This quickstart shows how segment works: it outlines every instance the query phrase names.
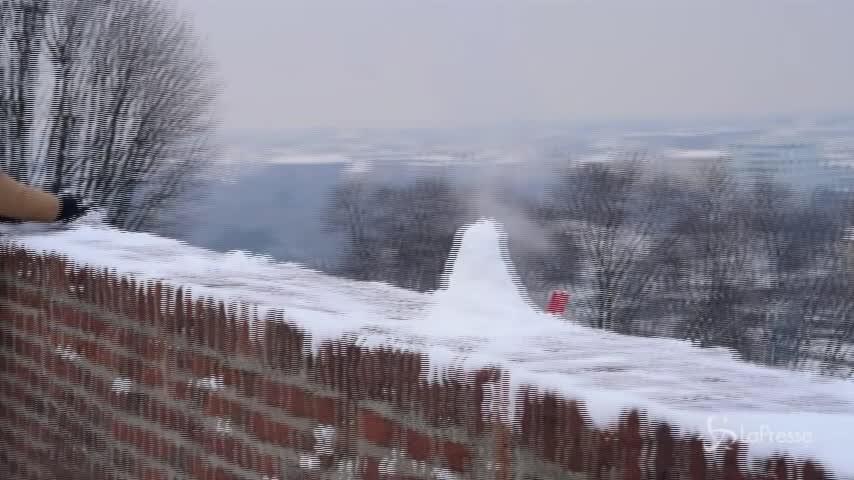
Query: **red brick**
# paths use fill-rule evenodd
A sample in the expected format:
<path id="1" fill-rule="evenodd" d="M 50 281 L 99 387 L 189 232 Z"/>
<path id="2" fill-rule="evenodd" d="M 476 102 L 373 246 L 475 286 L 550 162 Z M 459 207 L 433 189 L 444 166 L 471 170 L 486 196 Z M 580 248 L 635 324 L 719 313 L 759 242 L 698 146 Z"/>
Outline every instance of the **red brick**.
<path id="1" fill-rule="evenodd" d="M 359 411 L 359 419 L 360 433 L 361 437 L 375 444 L 387 447 L 391 445 L 394 434 L 394 425 L 391 421 L 380 415 L 365 409 Z"/>
<path id="2" fill-rule="evenodd" d="M 641 426 L 640 415 L 637 410 L 632 410 L 620 426 L 619 439 L 621 450 L 623 479 L 628 480 L 640 480 L 641 476 L 641 454 L 643 447 L 643 441 L 640 430 Z"/>
<path id="3" fill-rule="evenodd" d="M 744 480 L 739 464 L 740 460 L 740 452 L 745 449 L 742 443 L 734 442 L 724 451 L 723 468 L 723 480 Z"/>
<path id="4" fill-rule="evenodd" d="M 212 366 L 210 360 L 206 357 L 202 355 L 195 354 L 191 354 L 191 358 L 190 369 L 192 374 L 196 376 L 203 377 L 207 376 L 211 374 Z"/>
<path id="5" fill-rule="evenodd" d="M 784 480 L 790 478 L 790 473 L 791 468 L 788 461 L 785 457 L 776 456 L 766 461 L 765 477 L 769 480 Z"/>
<path id="6" fill-rule="evenodd" d="M 170 390 L 172 394 L 173 398 L 180 400 L 188 400 L 191 398 L 190 393 L 190 387 L 184 382 L 172 382 L 170 386 Z"/>
<path id="7" fill-rule="evenodd" d="M 335 399 L 328 397 L 314 396 L 314 413 L 313 417 L 322 424 L 331 425 L 335 424 L 337 413 L 337 407 Z"/>
<path id="8" fill-rule="evenodd" d="M 149 386 L 158 387 L 163 385 L 163 374 L 159 369 L 150 367 L 143 367 L 142 371 L 140 375 L 140 381 L 144 384 Z"/>
<path id="9" fill-rule="evenodd" d="M 413 459 L 423 461 L 431 458 L 431 440 L 429 436 L 420 433 L 409 429 L 405 435 L 407 455 Z"/>
<path id="10" fill-rule="evenodd" d="M 194 456 L 191 461 L 190 470 L 192 477 L 195 479 L 205 480 L 209 478 L 208 467 L 202 458 L 198 456 Z"/>
<path id="11" fill-rule="evenodd" d="M 655 430 L 655 442 L 656 450 L 654 463 L 655 473 L 655 478 L 660 479 L 669 479 L 676 476 L 674 470 L 676 457 L 675 456 L 674 443 L 670 426 L 666 424 L 660 424 Z"/>
<path id="12" fill-rule="evenodd" d="M 149 467 L 146 467 L 144 471 L 143 480 L 169 480 L 169 476 L 165 473 Z"/>
<path id="13" fill-rule="evenodd" d="M 472 456 L 469 450 L 466 446 L 459 443 L 446 441 L 442 445 L 442 452 L 449 468 L 458 472 L 464 472 L 467 467 L 471 462 Z"/>
<path id="14" fill-rule="evenodd" d="M 361 462 L 361 466 L 362 474 L 361 478 L 364 480 L 380 480 L 379 460 L 373 457 L 364 457 Z"/>
<path id="15" fill-rule="evenodd" d="M 275 476 L 281 474 L 281 470 L 279 467 L 279 459 L 270 455 L 263 455 L 260 457 L 260 461 L 258 469 L 261 473 L 268 476 Z"/>
<path id="16" fill-rule="evenodd" d="M 293 433 L 289 426 L 279 422 L 273 422 L 272 424 L 274 428 L 273 431 L 273 443 L 283 446 L 291 446 L 293 442 L 291 440 Z"/>
<path id="17" fill-rule="evenodd" d="M 286 407 L 289 413 L 295 416 L 302 417 L 308 417 L 310 413 L 309 408 L 310 402 L 313 396 L 310 392 L 307 392 L 301 388 L 289 385 L 284 387 L 287 393 Z"/>
<path id="18" fill-rule="evenodd" d="M 706 472 L 707 468 L 703 445 L 702 441 L 697 438 L 694 438 L 687 440 L 687 452 L 689 467 L 688 475 L 690 480 L 706 480 Z"/>
<path id="19" fill-rule="evenodd" d="M 210 416 L 221 416 L 227 413 L 228 407 L 227 409 L 226 401 L 220 397 L 216 395 L 211 395 L 208 400 L 204 408 L 205 415 Z"/>
<path id="20" fill-rule="evenodd" d="M 268 405 L 281 408 L 285 405 L 285 397 L 284 388 L 281 384 L 267 380 L 262 380 L 261 393 L 261 399 Z"/>

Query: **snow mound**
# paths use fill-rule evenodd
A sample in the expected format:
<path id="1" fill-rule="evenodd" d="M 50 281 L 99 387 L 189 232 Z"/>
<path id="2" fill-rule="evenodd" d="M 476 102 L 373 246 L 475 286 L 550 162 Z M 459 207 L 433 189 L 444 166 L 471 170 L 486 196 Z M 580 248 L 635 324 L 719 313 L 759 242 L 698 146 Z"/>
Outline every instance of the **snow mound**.
<path id="1" fill-rule="evenodd" d="M 536 312 L 513 277 L 513 270 L 502 241 L 503 236 L 500 225 L 492 220 L 484 219 L 464 228 L 456 246 L 450 257 L 444 279 L 444 287 L 432 294 L 432 303 L 427 307 L 426 318 L 418 322 L 421 331 L 430 330 L 445 336 L 482 336 L 488 331 L 490 336 L 514 334 L 519 333 L 520 319 L 542 323 L 542 327 L 556 320 L 543 314 Z"/>

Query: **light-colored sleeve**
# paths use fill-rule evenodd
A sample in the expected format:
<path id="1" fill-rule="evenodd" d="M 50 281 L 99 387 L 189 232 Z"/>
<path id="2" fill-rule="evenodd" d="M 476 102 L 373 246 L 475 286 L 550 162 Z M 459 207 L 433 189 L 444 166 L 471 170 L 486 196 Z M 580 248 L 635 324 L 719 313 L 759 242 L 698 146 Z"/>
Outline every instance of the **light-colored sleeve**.
<path id="1" fill-rule="evenodd" d="M 50 222 L 55 221 L 59 214 L 60 204 L 58 198 L 51 194 L 23 184 L 16 181 L 0 171 L 0 216 L 26 221 Z"/>

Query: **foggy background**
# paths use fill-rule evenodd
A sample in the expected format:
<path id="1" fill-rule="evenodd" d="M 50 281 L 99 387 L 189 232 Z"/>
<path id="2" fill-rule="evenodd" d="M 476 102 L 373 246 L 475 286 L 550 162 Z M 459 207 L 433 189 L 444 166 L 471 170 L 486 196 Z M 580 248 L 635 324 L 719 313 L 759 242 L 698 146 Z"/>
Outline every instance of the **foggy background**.
<path id="1" fill-rule="evenodd" d="M 521 121 L 667 119 L 843 111 L 854 106 L 850 86 L 854 81 L 854 65 L 849 50 L 854 41 L 849 19 L 854 18 L 854 4 L 845 0 L 717 0 L 713 1 L 557 0 L 298 0 L 249 0 L 238 2 L 176 0 L 178 8 L 188 13 L 216 59 L 224 85 L 224 125 L 229 128 L 277 130 L 283 128 L 332 127 L 360 128 L 457 127 Z"/>

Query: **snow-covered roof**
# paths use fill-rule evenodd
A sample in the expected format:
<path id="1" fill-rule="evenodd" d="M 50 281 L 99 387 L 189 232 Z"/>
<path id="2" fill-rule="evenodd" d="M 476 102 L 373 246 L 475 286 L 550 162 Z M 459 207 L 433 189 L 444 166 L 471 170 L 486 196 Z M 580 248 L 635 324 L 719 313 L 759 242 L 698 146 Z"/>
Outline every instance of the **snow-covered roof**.
<path id="1" fill-rule="evenodd" d="M 54 252 L 80 263 L 108 267 L 141 279 L 158 279 L 193 289 L 194 294 L 242 301 L 280 310 L 312 335 L 314 344 L 346 335 L 364 345 L 388 345 L 426 352 L 434 372 L 448 365 L 467 367 L 498 365 L 509 371 L 512 388 L 530 384 L 584 401 L 593 421 L 602 424 L 614 421 L 625 408 L 640 407 L 653 419 L 664 420 L 712 440 L 729 431 L 751 445 L 751 453 L 765 455 L 778 451 L 817 459 L 837 474 L 854 476 L 854 457 L 849 454 L 850 435 L 854 430 L 854 383 L 807 373 L 798 373 L 744 363 L 723 349 L 701 349 L 674 339 L 632 337 L 569 323 L 541 312 L 531 306 L 517 288 L 500 241 L 500 228 L 492 221 L 480 221 L 467 229 L 453 257 L 443 290 L 425 295 L 379 283 L 357 282 L 336 278 L 289 263 L 279 263 L 243 252 L 217 253 L 147 234 L 122 232 L 94 224 L 63 231 L 17 229 L 1 241 L 17 243 L 35 251 Z"/>

